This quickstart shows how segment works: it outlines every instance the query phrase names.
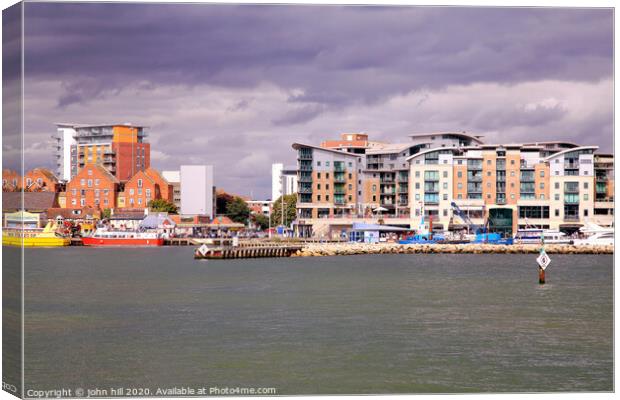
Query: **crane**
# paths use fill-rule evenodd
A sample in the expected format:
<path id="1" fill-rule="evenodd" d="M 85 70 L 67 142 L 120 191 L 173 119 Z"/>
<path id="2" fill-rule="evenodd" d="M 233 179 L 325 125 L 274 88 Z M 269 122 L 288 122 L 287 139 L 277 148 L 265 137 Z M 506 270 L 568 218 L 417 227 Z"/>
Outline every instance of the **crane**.
<path id="1" fill-rule="evenodd" d="M 474 224 L 466 213 L 461 210 L 455 202 L 451 202 L 451 206 L 453 209 L 455 214 L 463 220 L 467 224 L 469 229 L 475 234 L 482 233 L 486 233 L 486 224 L 482 225 L 478 225 Z"/>

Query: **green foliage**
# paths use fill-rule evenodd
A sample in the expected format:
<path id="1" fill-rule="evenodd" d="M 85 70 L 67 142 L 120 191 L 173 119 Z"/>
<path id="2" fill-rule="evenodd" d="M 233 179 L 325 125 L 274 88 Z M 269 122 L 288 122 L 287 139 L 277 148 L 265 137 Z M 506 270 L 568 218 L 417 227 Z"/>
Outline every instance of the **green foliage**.
<path id="1" fill-rule="evenodd" d="M 235 196 L 231 195 L 227 193 L 218 193 L 216 196 L 216 214 L 226 214 L 227 212 L 227 208 L 229 203 L 232 202 L 235 197 Z"/>
<path id="2" fill-rule="evenodd" d="M 263 230 L 268 229 L 269 225 L 269 217 L 261 213 L 257 213 L 252 215 L 254 222 L 259 228 L 261 230 Z"/>
<path id="3" fill-rule="evenodd" d="M 106 208 L 102 210 L 101 218 L 109 219 L 111 216 L 111 210 L 110 208 Z"/>
<path id="4" fill-rule="evenodd" d="M 273 204 L 271 218 L 272 226 L 277 226 L 282 224 L 286 226 L 290 226 L 291 222 L 296 219 L 296 210 L 297 194 L 292 194 L 288 195 L 284 195 L 284 200 L 282 196 L 275 200 Z M 282 199 L 284 204 L 284 216 L 282 216 Z"/>
<path id="5" fill-rule="evenodd" d="M 226 214 L 229 218 L 235 222 L 240 223 L 246 223 L 250 214 L 250 210 L 246 202 L 242 198 L 238 197 L 234 197 L 226 206 Z"/>
<path id="6" fill-rule="evenodd" d="M 174 204 L 167 201 L 163 199 L 155 199 L 148 202 L 148 206 L 150 211 L 161 212 L 166 212 L 170 214 L 177 214 L 178 210 Z"/>

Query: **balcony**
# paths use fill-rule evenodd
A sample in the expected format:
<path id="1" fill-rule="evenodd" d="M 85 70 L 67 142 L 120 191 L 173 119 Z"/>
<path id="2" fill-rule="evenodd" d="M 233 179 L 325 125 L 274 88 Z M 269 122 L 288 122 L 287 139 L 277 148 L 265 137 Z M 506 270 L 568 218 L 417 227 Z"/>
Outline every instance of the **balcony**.
<path id="1" fill-rule="evenodd" d="M 312 150 L 304 149 L 300 149 L 298 152 L 298 159 L 301 160 L 312 160 L 313 158 Z"/>
<path id="2" fill-rule="evenodd" d="M 342 195 L 346 194 L 346 190 L 345 192 L 344 188 L 335 188 L 334 190 L 334 194 L 337 195 Z"/>
<path id="3" fill-rule="evenodd" d="M 334 163 L 334 171 L 337 172 L 345 172 L 345 168 L 344 163 Z"/>
<path id="4" fill-rule="evenodd" d="M 345 183 L 346 181 L 346 177 L 344 173 L 340 172 L 334 174 L 334 182 L 339 183 Z"/>
<path id="5" fill-rule="evenodd" d="M 565 215 L 563 219 L 566 222 L 575 222 L 580 220 L 578 215 Z"/>

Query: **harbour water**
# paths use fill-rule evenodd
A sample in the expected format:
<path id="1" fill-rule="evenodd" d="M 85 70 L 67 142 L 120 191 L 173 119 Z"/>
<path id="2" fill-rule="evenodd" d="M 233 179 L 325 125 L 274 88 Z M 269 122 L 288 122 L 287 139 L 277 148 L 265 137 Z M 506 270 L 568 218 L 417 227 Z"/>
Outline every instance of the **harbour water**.
<path id="1" fill-rule="evenodd" d="M 189 248 L 120 249 L 60 248 L 25 250 L 25 389 L 136 387 L 151 389 L 171 387 L 273 387 L 281 394 L 613 391 L 613 259 L 611 255 L 554 255 L 547 271 L 547 285 L 539 285 L 535 255 L 423 254 L 195 261 Z"/>

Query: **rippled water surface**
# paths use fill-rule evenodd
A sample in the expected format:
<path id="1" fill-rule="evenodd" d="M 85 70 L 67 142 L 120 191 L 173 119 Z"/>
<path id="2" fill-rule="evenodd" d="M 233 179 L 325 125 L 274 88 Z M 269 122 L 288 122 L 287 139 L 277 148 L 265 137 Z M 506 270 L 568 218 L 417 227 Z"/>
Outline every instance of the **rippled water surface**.
<path id="1" fill-rule="evenodd" d="M 40 389 L 64 387 L 127 387 L 213 386 L 276 387 L 279 394 L 569 391 L 613 391 L 613 260 L 611 256 L 553 256 L 544 287 L 539 285 L 534 255 L 392 255 L 215 261 L 193 261 L 191 248 L 128 249 L 63 248 L 26 250 L 25 293 L 25 389 Z"/>

